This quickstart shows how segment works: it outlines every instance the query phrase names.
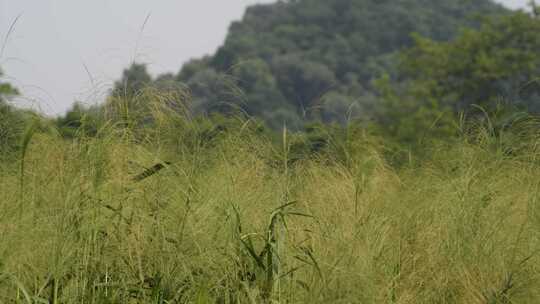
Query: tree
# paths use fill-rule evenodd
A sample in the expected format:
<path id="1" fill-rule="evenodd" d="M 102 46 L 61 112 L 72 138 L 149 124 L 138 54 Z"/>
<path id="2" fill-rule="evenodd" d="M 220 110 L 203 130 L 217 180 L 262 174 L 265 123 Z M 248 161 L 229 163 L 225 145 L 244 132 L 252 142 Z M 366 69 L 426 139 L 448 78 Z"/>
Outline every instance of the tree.
<path id="1" fill-rule="evenodd" d="M 82 104 L 76 102 L 67 112 L 64 116 L 58 117 L 56 120 L 56 125 L 64 137 L 73 138 L 79 134 L 87 136 L 93 136 L 97 135 L 100 124 L 100 121 L 102 117 L 101 109 L 96 106 L 90 107 L 86 107 Z"/>
<path id="2" fill-rule="evenodd" d="M 8 83 L 0 81 L 0 156 L 6 154 L 16 148 L 20 134 L 24 126 L 23 121 L 22 113 L 11 106 L 8 102 L 9 99 L 19 94 L 18 90 Z M 0 79 L 3 74 L 0 69 Z"/>
<path id="3" fill-rule="evenodd" d="M 5 104 L 9 98 L 13 97 L 19 94 L 18 90 L 8 83 L 7 83 L 0 81 L 0 104 Z M 2 78 L 3 74 L 2 70 L 0 68 L 0 79 Z"/>
<path id="4" fill-rule="evenodd" d="M 377 80 L 376 85 L 379 89 L 380 99 L 374 115 L 375 127 L 378 132 L 381 132 L 384 137 L 408 148 L 414 147 L 421 143 L 426 139 L 447 139 L 456 134 L 456 129 L 454 124 L 456 117 L 455 113 L 450 109 L 441 104 L 437 98 L 427 96 L 423 99 L 419 99 L 415 94 L 409 94 L 407 84 L 393 82 L 388 75 Z"/>
<path id="5" fill-rule="evenodd" d="M 280 90 L 291 104 L 295 105 L 299 112 L 305 111 L 316 105 L 321 96 L 330 91 L 337 83 L 335 75 L 330 68 L 322 64 L 313 61 L 303 60 L 299 57 L 295 56 L 284 56 L 276 59 L 273 63 L 273 67 Z"/>
<path id="6" fill-rule="evenodd" d="M 194 75 L 200 71 L 207 69 L 209 66 L 211 58 L 207 56 L 200 59 L 193 59 L 184 64 L 179 72 L 176 76 L 176 80 L 180 82 L 184 82 L 184 83 L 190 80 Z"/>
<path id="7" fill-rule="evenodd" d="M 424 0 L 402 0 L 398 1 L 380 0 L 291 0 L 248 7 L 242 20 L 232 23 L 224 43 L 215 54 L 188 62 L 174 78 L 192 90 L 196 113 L 227 112 L 231 109 L 230 105 L 267 121 L 273 117 L 280 120 L 272 125 L 281 125 L 282 117 L 302 117 L 311 120 L 320 120 L 320 107 L 333 108 L 322 118 L 330 122 L 341 119 L 343 113 L 335 115 L 329 112 L 342 112 L 348 103 L 347 98 L 360 104 L 361 114 L 365 118 L 373 115 L 373 101 L 378 91 L 371 83 L 385 73 L 393 76 L 397 74 L 397 53 L 416 44 L 416 39 L 409 34 L 415 32 L 434 41 L 447 41 L 455 37 L 462 27 L 477 28 L 481 23 L 478 17 L 492 14 L 507 15 L 509 11 L 489 0 L 432 1 Z M 151 77 L 136 77 L 146 73 L 142 67 L 133 66 L 129 71 L 117 85 L 117 92 L 137 92 Z M 134 89 L 125 90 L 134 79 L 141 79 L 133 84 Z M 335 97 L 320 99 L 331 91 Z M 168 88 L 172 78 L 168 74 Z M 284 111 L 291 112 L 284 116 Z"/>
<path id="8" fill-rule="evenodd" d="M 332 122 L 338 122 L 342 124 L 345 124 L 359 118 L 362 112 L 362 109 L 358 101 L 351 97 L 347 95 L 334 91 L 332 91 L 321 98 L 322 102 L 321 107 L 321 118 L 323 122 L 331 123 Z"/>
<path id="9" fill-rule="evenodd" d="M 121 79 L 115 83 L 111 93 L 106 104 L 108 115 L 115 120 L 120 121 L 125 125 L 134 126 L 140 126 L 146 124 L 150 119 L 148 114 L 150 103 L 148 99 L 148 91 L 152 85 L 152 78 L 149 74 L 145 64 L 133 63 L 131 66 L 123 71 Z"/>
<path id="10" fill-rule="evenodd" d="M 501 18 L 487 18 L 480 29 L 464 29 L 456 39 L 448 42 L 442 42 L 415 35 L 415 46 L 403 52 L 396 79 L 388 77 L 379 80 L 378 85 L 382 98 L 376 117 L 378 123 L 386 134 L 401 142 L 412 144 L 422 138 L 444 138 L 456 133 L 455 122 L 459 113 L 465 113 L 469 116 L 475 116 L 479 111 L 483 116 L 485 111 L 499 111 L 501 100 L 511 104 L 512 110 L 516 107 L 533 112 L 540 111 L 538 100 L 540 96 L 540 86 L 537 81 L 540 74 L 540 20 L 521 11 Z"/>
<path id="11" fill-rule="evenodd" d="M 404 48 L 412 46 L 415 42 L 409 33 L 416 32 L 435 41 L 447 41 L 455 36 L 460 27 L 477 27 L 481 23 L 473 16 L 491 14 L 508 13 L 505 9 L 489 0 L 432 1 L 418 0 L 386 1 L 361 0 L 300 0 L 296 1 L 280 1 L 274 4 L 256 5 L 248 8 L 243 19 L 231 25 L 225 42 L 214 55 L 188 63 L 177 77 L 181 81 L 197 85 L 192 91 L 200 91 L 200 71 L 208 69 L 219 75 L 232 75 L 245 95 L 244 109 L 251 115 L 266 115 L 265 121 L 270 117 L 283 117 L 283 111 L 292 111 L 295 116 L 304 116 L 310 119 L 319 119 L 319 108 L 324 105 L 335 110 L 348 104 L 344 98 L 321 99 L 326 93 L 333 92 L 362 103 L 371 101 L 376 92 L 371 83 L 385 72 L 395 74 L 397 58 L 395 54 Z M 197 104 L 210 111 L 218 109 L 213 102 L 220 103 L 223 98 L 207 98 L 218 93 L 193 94 Z M 373 106 L 361 104 L 362 114 L 366 116 L 373 114 L 367 111 Z M 327 111 L 324 120 L 339 119 L 343 114 L 331 115 Z M 281 115 L 268 115 L 279 107 Z M 217 88 L 221 86 L 205 86 L 206 89 Z M 198 77 L 198 81 L 192 81 L 192 77 Z M 211 72 L 204 72 L 209 77 Z"/>
<path id="12" fill-rule="evenodd" d="M 148 72 L 145 64 L 133 63 L 131 66 L 123 71 L 122 78 L 114 84 L 112 95 L 115 96 L 120 96 L 130 98 L 134 96 L 139 93 L 149 85 L 151 84 L 152 78 Z"/>
<path id="13" fill-rule="evenodd" d="M 265 112 L 272 111 L 277 107 L 282 107 L 286 106 L 286 101 L 279 88 L 277 81 L 272 73 L 270 66 L 264 61 L 260 59 L 253 59 L 237 64 L 233 69 L 232 74 L 236 82 L 238 87 L 245 95 L 245 101 L 240 107 L 250 115 L 262 117 L 266 119 L 269 117 L 263 117 Z"/>
<path id="14" fill-rule="evenodd" d="M 232 110 L 241 98 L 242 93 L 238 89 L 234 81 L 231 77 L 212 68 L 208 68 L 206 69 L 200 70 L 193 75 L 186 84 L 190 89 L 193 99 L 193 103 L 192 108 L 193 112 L 197 114 L 215 112 L 226 113 Z"/>
<path id="15" fill-rule="evenodd" d="M 415 37 L 416 45 L 404 53 L 401 67 L 402 77 L 410 79 L 408 87 L 409 92 L 419 100 L 434 99 L 456 111 L 469 111 L 473 104 L 488 108 L 494 106 L 496 102 L 502 98 L 517 103 L 531 110 L 539 111 L 537 98 L 540 91 L 540 86 L 537 82 L 540 71 L 540 20 L 521 11 L 503 18 L 489 18 L 479 30 L 465 29 L 458 38 L 449 42 L 438 42 L 418 36 Z"/>

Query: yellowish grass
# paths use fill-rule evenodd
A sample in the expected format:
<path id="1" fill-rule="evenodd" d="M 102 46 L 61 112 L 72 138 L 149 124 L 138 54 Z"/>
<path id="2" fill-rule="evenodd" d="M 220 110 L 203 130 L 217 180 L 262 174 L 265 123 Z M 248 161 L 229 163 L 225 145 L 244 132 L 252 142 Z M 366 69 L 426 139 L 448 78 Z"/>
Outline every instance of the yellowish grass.
<path id="1" fill-rule="evenodd" d="M 492 150 L 490 140 L 464 141 L 433 148 L 432 157 L 419 165 L 396 169 L 389 166 L 379 148 L 359 136 L 348 146 L 346 162 L 334 161 L 331 153 L 288 162 L 287 140 L 284 136 L 285 149 L 278 147 L 246 126 L 210 139 L 200 139 L 193 121 L 181 121 L 169 112 L 155 110 L 158 122 L 148 133 L 110 124 L 95 138 L 80 137 L 68 142 L 50 134 L 36 133 L 29 142 L 25 156 L 23 196 L 20 192 L 18 164 L 2 163 L 0 174 L 0 302 L 43 303 L 440 303 L 538 303 L 540 299 L 539 277 L 540 221 L 539 190 L 540 170 L 532 137 L 530 147 L 512 156 Z M 149 167 L 164 160 L 172 163 L 158 173 L 137 183 L 132 177 Z"/>

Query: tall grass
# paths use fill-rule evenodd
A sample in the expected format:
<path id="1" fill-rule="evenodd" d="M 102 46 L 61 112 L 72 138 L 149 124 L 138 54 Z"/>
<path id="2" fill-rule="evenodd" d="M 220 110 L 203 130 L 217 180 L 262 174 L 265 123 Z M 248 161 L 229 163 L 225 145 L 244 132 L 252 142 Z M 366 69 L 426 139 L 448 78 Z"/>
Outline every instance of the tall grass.
<path id="1" fill-rule="evenodd" d="M 345 142 L 337 142 L 324 153 L 290 159 L 294 135 L 284 130 L 280 146 L 261 134 L 249 119 L 225 129 L 183 114 L 167 97 L 154 92 L 144 97 L 150 106 L 142 110 L 149 119 L 141 122 L 126 108 L 108 114 L 122 116 L 102 124 L 94 137 L 81 132 L 70 142 L 52 133 L 31 131 L 20 163 L 1 163 L 0 170 L 0 303 L 538 303 L 540 299 L 540 205 L 537 125 L 531 122 L 499 133 L 481 125 L 470 128 L 458 143 L 432 145 L 430 157 L 418 164 L 395 169 L 387 164 L 380 142 L 364 133 L 349 133 Z M 159 163 L 164 168 L 142 178 L 133 178 Z"/>

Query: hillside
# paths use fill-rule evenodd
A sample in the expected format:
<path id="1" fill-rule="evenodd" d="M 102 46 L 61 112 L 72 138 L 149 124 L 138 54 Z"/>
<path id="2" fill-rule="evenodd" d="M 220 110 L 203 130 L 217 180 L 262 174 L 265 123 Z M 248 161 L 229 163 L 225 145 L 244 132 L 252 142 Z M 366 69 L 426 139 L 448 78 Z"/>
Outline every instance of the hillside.
<path id="1" fill-rule="evenodd" d="M 425 37 L 441 41 L 454 37 L 461 27 L 469 26 L 476 27 L 481 16 L 506 12 L 503 8 L 489 0 L 437 1 L 415 0 L 386 1 L 362 0 L 302 0 L 298 1 L 281 1 L 274 4 L 258 5 L 248 8 L 243 19 L 232 24 L 224 44 L 213 56 L 194 60 L 186 64 L 177 75 L 170 75 L 160 78 L 183 82 L 188 85 L 194 97 L 194 107 L 197 112 L 224 111 L 229 104 L 237 104 L 249 114 L 264 118 L 268 122 L 280 125 L 285 121 L 293 125 L 303 118 L 331 121 L 343 120 L 351 108 L 355 114 L 367 114 L 375 100 L 371 81 L 385 72 L 391 72 L 395 69 L 396 52 L 413 44 L 410 33 L 418 33 Z M 237 89 L 243 92 L 243 97 L 239 98 Z"/>

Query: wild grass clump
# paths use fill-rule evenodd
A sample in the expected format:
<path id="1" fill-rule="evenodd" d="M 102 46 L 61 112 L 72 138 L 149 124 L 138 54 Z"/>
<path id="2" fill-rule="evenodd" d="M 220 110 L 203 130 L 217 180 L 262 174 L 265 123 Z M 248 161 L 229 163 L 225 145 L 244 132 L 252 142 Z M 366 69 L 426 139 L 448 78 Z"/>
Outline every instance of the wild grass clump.
<path id="1" fill-rule="evenodd" d="M 301 146 L 315 141 L 284 130 L 277 145 L 253 120 L 192 118 L 173 97 L 146 92 L 144 106 L 133 113 L 128 103 L 108 113 L 109 117 L 91 135 L 80 131 L 69 141 L 51 131 L 30 129 L 24 139 L 24 151 L 16 162 L 3 162 L 0 166 L 0 302 L 11 303 L 538 303 L 540 299 L 540 205 L 537 124 L 531 119 L 524 125 L 495 132 L 484 124 L 469 128 L 457 143 L 431 145 L 428 159 L 397 169 L 388 164 L 383 141 L 353 128 L 339 136 L 324 136 L 324 147 Z"/>

